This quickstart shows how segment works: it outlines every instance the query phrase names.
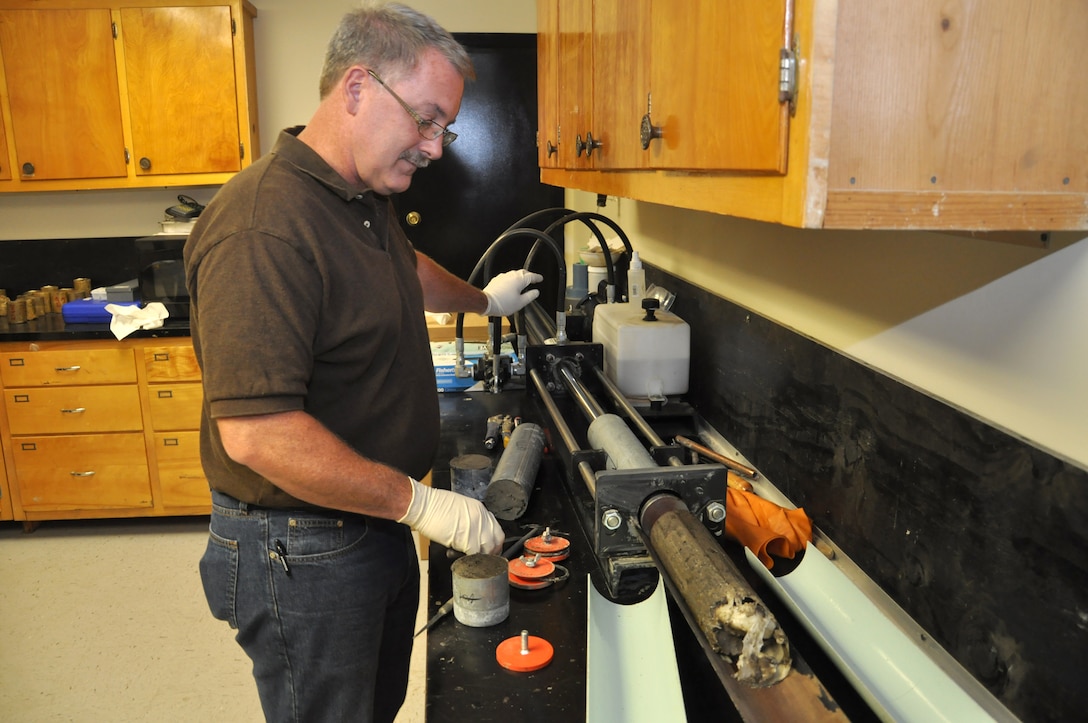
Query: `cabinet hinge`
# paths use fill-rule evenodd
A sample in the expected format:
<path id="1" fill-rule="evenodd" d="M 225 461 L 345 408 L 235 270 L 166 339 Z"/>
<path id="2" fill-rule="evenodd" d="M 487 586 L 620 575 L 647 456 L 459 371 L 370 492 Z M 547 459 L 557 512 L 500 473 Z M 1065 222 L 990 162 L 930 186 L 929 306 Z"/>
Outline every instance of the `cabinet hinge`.
<path id="1" fill-rule="evenodd" d="M 240 143 L 239 145 L 240 159 L 244 160 L 245 158 L 245 150 L 244 143 Z"/>
<path id="2" fill-rule="evenodd" d="M 131 159 L 130 153 L 129 149 L 125 148 L 124 150 L 124 154 L 125 164 L 127 165 L 130 163 Z"/>
<path id="3" fill-rule="evenodd" d="M 779 81 L 779 91 L 778 95 L 780 103 L 789 103 L 792 107 L 796 100 L 797 88 L 797 53 L 795 48 L 780 48 Z"/>
<path id="4" fill-rule="evenodd" d="M 234 18 L 231 18 L 231 32 L 232 36 L 236 36 L 236 22 Z"/>
<path id="5" fill-rule="evenodd" d="M 118 30 L 116 22 L 111 22 L 111 26 L 112 36 L 115 41 L 118 37 Z"/>

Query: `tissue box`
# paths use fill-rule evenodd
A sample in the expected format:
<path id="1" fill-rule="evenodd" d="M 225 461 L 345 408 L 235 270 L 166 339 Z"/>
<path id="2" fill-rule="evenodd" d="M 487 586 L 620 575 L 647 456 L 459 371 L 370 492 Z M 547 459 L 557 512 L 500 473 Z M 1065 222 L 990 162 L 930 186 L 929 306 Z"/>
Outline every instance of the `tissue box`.
<path id="1" fill-rule="evenodd" d="M 123 306 L 139 306 L 138 302 L 101 301 L 87 298 L 75 300 L 64 304 L 61 310 L 62 318 L 66 324 L 83 323 L 111 323 L 112 315 L 104 308 L 109 304 L 116 303 Z"/>

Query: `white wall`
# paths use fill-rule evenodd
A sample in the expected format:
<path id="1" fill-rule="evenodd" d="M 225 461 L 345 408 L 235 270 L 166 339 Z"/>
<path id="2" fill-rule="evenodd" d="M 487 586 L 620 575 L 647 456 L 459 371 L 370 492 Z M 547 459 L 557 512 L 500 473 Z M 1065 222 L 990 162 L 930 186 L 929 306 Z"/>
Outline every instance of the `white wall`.
<path id="1" fill-rule="evenodd" d="M 1049 250 L 942 234 L 915 232 L 810 231 L 611 198 L 603 211 L 623 228 L 644 260 L 857 359 L 1076 464 L 1088 469 L 1088 239 L 1084 233 L 1053 234 Z M 568 191 L 568 204 L 579 210 L 596 210 L 594 195 Z"/>
<path id="2" fill-rule="evenodd" d="M 1044 250 L 929 233 L 805 231 L 611 198 L 605 211 L 623 227 L 645 260 L 886 372 L 1088 469 L 1088 270 L 1088 242 L 1082 234 L 1064 235 Z M 356 4 L 351 0 L 252 0 L 258 11 L 255 34 L 262 151 L 267 152 L 280 128 L 306 122 L 317 103 L 317 80 L 325 45 L 340 14 Z M 156 232 L 164 210 L 182 190 L 204 202 L 216 189 L 201 188 L 0 195 L 0 239 L 58 238 L 141 235 Z M 535 32 L 535 0 L 415 0 L 413 4 L 455 32 Z M 595 210 L 592 195 L 568 192 L 570 206 Z"/>

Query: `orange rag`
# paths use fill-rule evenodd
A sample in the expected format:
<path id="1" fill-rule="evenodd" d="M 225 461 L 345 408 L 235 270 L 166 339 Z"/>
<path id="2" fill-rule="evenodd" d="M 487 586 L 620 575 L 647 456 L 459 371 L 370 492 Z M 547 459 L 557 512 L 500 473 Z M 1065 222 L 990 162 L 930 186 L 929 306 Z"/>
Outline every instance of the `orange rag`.
<path id="1" fill-rule="evenodd" d="M 772 555 L 792 559 L 812 538 L 811 521 L 802 509 L 787 509 L 751 493 L 729 487 L 727 491 L 725 531 L 728 536 L 749 548 L 769 570 L 773 565 Z"/>

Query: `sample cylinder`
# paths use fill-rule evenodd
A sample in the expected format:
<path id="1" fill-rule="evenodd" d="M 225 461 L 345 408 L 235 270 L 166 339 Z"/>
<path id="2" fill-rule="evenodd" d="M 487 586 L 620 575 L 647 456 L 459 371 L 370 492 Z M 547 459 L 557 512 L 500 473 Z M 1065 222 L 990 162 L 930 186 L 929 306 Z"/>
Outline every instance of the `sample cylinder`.
<path id="1" fill-rule="evenodd" d="M 509 616 L 509 592 L 508 561 L 504 556 L 476 554 L 459 558 L 451 565 L 454 608 L 455 618 L 463 624 L 472 627 L 487 627 L 504 621 Z"/>
<path id="2" fill-rule="evenodd" d="M 451 489 L 455 492 L 482 501 L 486 492 L 491 478 L 492 466 L 490 457 L 479 454 L 467 454 L 453 458 L 450 463 L 451 470 Z"/>
<path id="3" fill-rule="evenodd" d="M 497 518 L 505 520 L 517 520 L 526 510 L 535 482 L 542 458 L 545 436 L 539 425 L 524 422 L 515 428 L 494 472 L 484 498 L 484 504 Z"/>

